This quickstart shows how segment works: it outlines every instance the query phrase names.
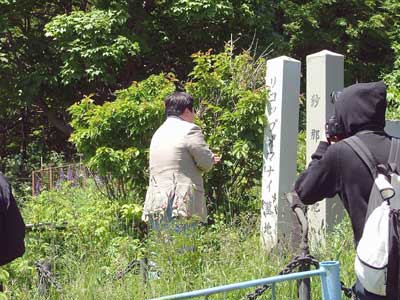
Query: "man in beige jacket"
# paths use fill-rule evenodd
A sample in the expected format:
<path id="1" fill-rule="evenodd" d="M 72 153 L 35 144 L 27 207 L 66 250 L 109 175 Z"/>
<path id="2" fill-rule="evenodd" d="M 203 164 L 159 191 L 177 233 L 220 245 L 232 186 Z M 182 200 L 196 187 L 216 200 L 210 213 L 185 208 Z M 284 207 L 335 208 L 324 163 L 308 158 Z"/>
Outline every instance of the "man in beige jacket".
<path id="1" fill-rule="evenodd" d="M 157 130 L 152 138 L 150 148 L 150 178 L 144 206 L 143 219 L 153 227 L 159 229 L 160 224 L 167 223 L 174 219 L 190 219 L 205 222 L 207 217 L 207 209 L 205 199 L 202 173 L 210 170 L 214 164 L 219 162 L 220 158 L 212 153 L 205 141 L 201 129 L 194 123 L 193 97 L 183 92 L 177 92 L 165 98 L 165 108 L 167 119 Z"/>

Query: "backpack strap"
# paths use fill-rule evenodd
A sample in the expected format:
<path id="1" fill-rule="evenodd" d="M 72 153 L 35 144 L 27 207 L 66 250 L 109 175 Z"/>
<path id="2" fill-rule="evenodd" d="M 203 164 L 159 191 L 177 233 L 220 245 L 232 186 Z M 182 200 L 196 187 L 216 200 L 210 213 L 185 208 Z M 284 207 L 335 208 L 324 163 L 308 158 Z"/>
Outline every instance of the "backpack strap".
<path id="1" fill-rule="evenodd" d="M 388 160 L 388 164 L 392 172 L 394 172 L 398 174 L 400 174 L 400 139 L 393 137 L 392 136 L 391 142 L 391 146 Z"/>
<path id="2" fill-rule="evenodd" d="M 378 174 L 378 169 L 377 162 L 375 158 L 365 144 L 359 137 L 355 136 L 351 136 L 350 138 L 343 140 L 357 155 L 364 163 L 368 168 L 374 181 Z M 366 215 L 364 221 L 364 226 L 370 215 L 375 208 L 381 204 L 384 200 L 381 194 L 377 188 L 375 184 L 373 184 L 371 190 L 370 196 L 369 197 Z"/>
<path id="3" fill-rule="evenodd" d="M 343 140 L 360 158 L 365 164 L 368 168 L 374 180 L 377 175 L 377 161 L 368 148 L 365 144 L 359 137 L 355 136 L 352 136 L 348 138 Z"/>

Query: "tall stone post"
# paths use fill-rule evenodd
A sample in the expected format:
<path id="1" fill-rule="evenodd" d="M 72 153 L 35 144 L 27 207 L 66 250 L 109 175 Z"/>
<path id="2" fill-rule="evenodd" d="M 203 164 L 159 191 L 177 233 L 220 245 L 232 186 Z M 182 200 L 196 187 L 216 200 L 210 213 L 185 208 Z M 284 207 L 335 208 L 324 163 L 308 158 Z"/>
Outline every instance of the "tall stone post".
<path id="1" fill-rule="evenodd" d="M 264 133 L 264 141 L 262 187 L 261 230 L 261 236 L 263 244 L 267 250 L 271 249 L 277 244 L 279 240 L 290 238 L 292 214 L 284 194 L 290 190 L 296 176 L 297 139 L 298 133 L 299 99 L 300 77 L 300 62 L 294 59 L 284 56 L 267 61 L 267 72 L 266 81 L 269 88 L 269 98 L 266 109 L 266 117 L 268 121 Z"/>
<path id="2" fill-rule="evenodd" d="M 388 134 L 397 138 L 400 138 L 400 120 L 386 120 L 385 132 Z"/>
<path id="3" fill-rule="evenodd" d="M 306 122 L 306 146 L 307 164 L 311 161 L 311 156 L 315 151 L 320 141 L 325 139 L 325 123 L 334 112 L 334 104 L 331 97 L 331 92 L 343 90 L 344 64 L 344 57 L 345 56 L 325 50 L 323 51 L 313 54 L 307 56 L 306 101 L 307 101 Z M 311 238 L 311 246 L 316 247 L 325 245 L 325 237 L 326 231 L 330 229 L 342 219 L 343 215 L 343 206 L 338 197 L 331 199 L 326 199 L 311 206 L 308 211 L 308 216 Z"/>

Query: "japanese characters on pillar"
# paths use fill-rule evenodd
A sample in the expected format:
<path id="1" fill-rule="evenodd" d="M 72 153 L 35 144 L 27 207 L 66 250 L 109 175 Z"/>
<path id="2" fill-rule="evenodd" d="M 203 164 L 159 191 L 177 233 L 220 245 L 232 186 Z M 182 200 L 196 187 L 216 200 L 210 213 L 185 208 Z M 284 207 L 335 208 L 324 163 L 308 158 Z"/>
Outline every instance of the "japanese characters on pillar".
<path id="1" fill-rule="evenodd" d="M 285 199 L 283 199 L 284 193 L 288 192 L 295 178 L 296 172 L 296 161 L 299 105 L 298 99 L 299 95 L 300 79 L 300 62 L 285 56 L 283 56 L 267 61 L 267 70 L 266 83 L 269 90 L 269 94 L 266 109 L 267 124 L 264 130 L 264 144 L 262 188 L 261 229 L 261 234 L 263 245 L 268 249 L 274 248 L 280 238 L 290 233 L 291 213 Z"/>
<path id="2" fill-rule="evenodd" d="M 319 125 L 318 128 L 319 129 L 313 128 L 311 128 L 310 133 L 311 141 L 315 143 L 319 143 L 319 141 L 324 137 L 321 135 L 321 130 Z M 311 110 L 316 109 L 314 110 L 318 110 L 318 106 L 320 102 L 321 98 L 317 93 L 313 93 L 311 97 L 310 106 Z M 325 133 L 323 132 L 322 132 L 323 135 Z"/>
<path id="3" fill-rule="evenodd" d="M 324 49 L 323 51 L 307 56 L 307 77 L 306 96 L 307 100 L 306 123 L 306 146 L 307 164 L 311 161 L 311 156 L 317 148 L 320 141 L 325 140 L 325 125 L 327 120 L 334 112 L 334 105 L 331 96 L 332 91 L 340 91 L 343 89 L 344 61 L 344 56 Z M 339 200 L 336 196 L 334 199 L 326 199 L 311 206 L 308 212 L 308 217 L 310 225 L 311 242 L 314 247 L 323 246 L 325 243 L 325 236 L 326 230 L 331 228 L 340 221 L 343 215 L 343 207 Z"/>
<path id="4" fill-rule="evenodd" d="M 279 113 L 277 110 L 277 95 L 279 90 L 277 84 L 278 79 L 277 76 L 280 75 L 278 84 L 282 86 L 282 74 L 278 74 L 277 70 L 274 70 L 269 60 L 267 67 L 267 85 L 269 90 L 268 97 L 268 103 L 266 109 L 267 125 L 264 130 L 263 180 L 262 183 L 262 200 L 261 223 L 261 229 L 264 245 L 275 245 L 277 241 L 276 233 L 277 227 L 276 220 L 278 202 L 277 204 L 277 195 L 276 178 L 277 169 L 276 160 L 274 160 L 276 148 L 274 144 L 278 131 L 278 127 L 281 125 Z"/>

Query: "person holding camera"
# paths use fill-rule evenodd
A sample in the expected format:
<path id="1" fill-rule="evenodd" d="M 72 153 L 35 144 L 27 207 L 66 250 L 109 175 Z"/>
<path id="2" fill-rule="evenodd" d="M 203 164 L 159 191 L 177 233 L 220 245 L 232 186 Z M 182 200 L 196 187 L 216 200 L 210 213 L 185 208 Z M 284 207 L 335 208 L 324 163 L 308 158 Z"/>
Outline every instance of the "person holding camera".
<path id="1" fill-rule="evenodd" d="M 384 132 L 385 122 L 385 115 L 387 104 L 385 83 L 381 82 L 361 83 L 352 85 L 346 88 L 339 94 L 335 103 L 335 114 L 327 124 L 327 130 L 326 141 L 321 141 L 316 151 L 312 156 L 312 160 L 305 171 L 300 174 L 294 185 L 294 190 L 292 194 L 292 207 L 313 204 L 326 198 L 331 198 L 338 194 L 350 218 L 356 247 L 362 235 L 371 191 L 374 180 L 368 168 L 359 157 L 343 139 L 356 135 L 368 148 L 378 163 L 387 164 L 391 143 L 391 137 Z M 358 299 L 365 300 L 376 300 L 385 299 L 385 297 L 376 295 L 366 291 L 358 279 L 353 289 Z"/>
<path id="2" fill-rule="evenodd" d="M 208 171 L 220 161 L 220 157 L 211 151 L 205 141 L 200 127 L 194 124 L 195 113 L 193 107 L 194 99 L 189 94 L 182 92 L 175 92 L 165 99 L 165 110 L 167 117 L 166 121 L 158 128 L 152 138 L 150 148 L 150 180 L 144 206 L 143 218 L 152 228 L 157 230 L 174 220 L 186 220 L 206 222 L 207 214 L 202 174 Z"/>

